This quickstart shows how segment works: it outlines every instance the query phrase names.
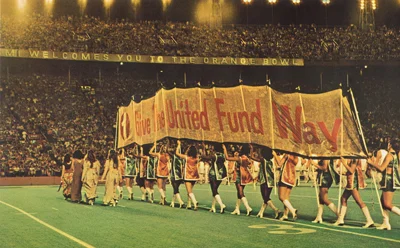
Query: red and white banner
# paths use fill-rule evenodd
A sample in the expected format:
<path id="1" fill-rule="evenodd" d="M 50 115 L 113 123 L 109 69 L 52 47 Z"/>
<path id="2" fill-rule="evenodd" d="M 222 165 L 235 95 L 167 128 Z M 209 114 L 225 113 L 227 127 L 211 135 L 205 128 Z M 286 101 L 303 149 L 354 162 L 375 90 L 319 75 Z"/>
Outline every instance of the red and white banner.
<path id="1" fill-rule="evenodd" d="M 357 122 L 353 117 L 348 100 L 342 96 L 342 90 L 337 90 L 320 94 L 282 93 L 265 86 L 238 86 L 229 88 L 222 88 L 200 89 L 201 88 L 161 90 L 153 97 L 137 103 L 132 101 L 130 105 L 119 109 L 118 115 L 117 148 L 123 147 L 133 143 L 144 144 L 152 143 L 165 137 L 184 138 L 202 141 L 252 143 L 309 156 L 314 155 L 322 157 L 347 156 L 366 157 L 366 150 L 361 141 L 361 136 Z"/>

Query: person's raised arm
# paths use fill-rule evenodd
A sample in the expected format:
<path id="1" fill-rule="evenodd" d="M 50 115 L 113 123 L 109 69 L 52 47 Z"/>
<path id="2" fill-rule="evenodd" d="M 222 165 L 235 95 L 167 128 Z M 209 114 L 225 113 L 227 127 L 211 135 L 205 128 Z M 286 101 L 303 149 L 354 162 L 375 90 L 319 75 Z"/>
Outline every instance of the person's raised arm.
<path id="1" fill-rule="evenodd" d="M 261 162 L 261 157 L 259 153 L 258 156 L 259 157 L 255 157 L 253 156 L 254 150 L 253 145 L 251 144 L 249 144 L 250 150 L 250 156 L 249 156 L 251 160 L 258 162 Z"/>
<path id="2" fill-rule="evenodd" d="M 186 155 L 181 154 L 180 152 L 181 148 L 181 143 L 179 139 L 177 142 L 177 146 L 175 154 L 182 159 L 186 159 Z"/>
<path id="3" fill-rule="evenodd" d="M 369 164 L 381 172 L 382 172 L 386 169 L 389 164 L 393 159 L 393 157 L 391 153 L 388 153 L 385 158 L 382 164 L 380 166 L 378 163 L 379 160 L 376 159 L 374 160 L 370 158 L 367 160 L 368 164 Z"/>
<path id="4" fill-rule="evenodd" d="M 158 157 L 158 158 L 160 157 L 160 153 L 155 152 L 156 144 L 155 142 L 153 146 L 150 150 L 149 153 L 150 156 L 154 157 Z M 162 148 L 161 146 L 161 148 L 160 151 Z"/>
<path id="5" fill-rule="evenodd" d="M 350 167 L 347 160 L 342 157 L 340 157 L 341 162 L 345 167 L 347 170 L 353 174 L 355 172 L 356 164 L 357 163 L 354 163 L 351 159 L 350 162 Z"/>
<path id="6" fill-rule="evenodd" d="M 240 160 L 238 157 L 230 157 L 227 151 L 225 144 L 222 144 L 222 146 L 226 160 L 231 161 L 236 161 L 236 162 Z"/>

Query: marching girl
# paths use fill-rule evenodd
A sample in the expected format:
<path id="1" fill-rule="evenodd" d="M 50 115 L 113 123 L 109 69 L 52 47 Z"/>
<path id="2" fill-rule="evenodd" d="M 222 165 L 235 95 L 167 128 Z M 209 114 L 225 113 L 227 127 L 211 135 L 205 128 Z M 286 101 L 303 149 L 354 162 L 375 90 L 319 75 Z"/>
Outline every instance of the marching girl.
<path id="1" fill-rule="evenodd" d="M 213 197 L 212 204 L 210 212 L 216 212 L 215 204 L 217 201 L 220 206 L 220 212 L 222 215 L 225 211 L 226 206 L 223 203 L 221 198 L 218 192 L 218 189 L 223 179 L 227 178 L 227 170 L 225 164 L 225 155 L 223 154 L 221 149 L 216 146 L 209 146 L 209 154 L 207 155 L 205 154 L 201 156 L 201 159 L 208 162 L 210 166 L 209 167 L 208 177 Z M 203 144 L 203 150 L 205 147 Z"/>
<path id="2" fill-rule="evenodd" d="M 93 205 L 96 197 L 97 197 L 97 189 L 98 181 L 100 170 L 100 163 L 96 158 L 94 152 L 91 150 L 89 150 L 87 156 L 84 163 L 84 167 L 82 175 L 82 179 L 83 185 L 85 189 L 85 197 L 86 201 L 89 205 Z"/>
<path id="3" fill-rule="evenodd" d="M 123 148 L 118 151 L 118 166 L 120 173 L 121 177 L 122 175 L 122 179 L 121 181 L 117 187 L 119 194 L 119 199 L 122 199 L 123 197 L 123 187 L 124 181 L 128 178 L 125 178 L 125 160 L 126 162 L 125 153 L 125 149 Z M 128 191 L 129 191 L 129 185 L 127 184 L 126 183 L 127 187 Z M 132 188 L 130 188 L 130 192 L 129 192 L 131 195 L 132 191 Z M 130 195 L 129 197 L 128 199 L 132 196 Z M 133 194 L 132 195 L 133 197 Z"/>
<path id="4" fill-rule="evenodd" d="M 197 167 L 199 160 L 197 156 L 197 151 L 196 147 L 192 145 L 188 147 L 187 155 L 182 154 L 180 153 L 181 147 L 181 143 L 179 139 L 177 142 L 176 155 L 182 159 L 185 159 L 186 161 L 184 169 L 184 180 L 187 192 L 190 200 L 193 202 L 194 206 L 194 210 L 197 211 L 198 205 L 198 203 L 193 193 L 193 189 L 195 182 L 200 179 L 199 178 L 198 167 Z M 188 204 L 188 208 L 189 206 L 191 204 Z"/>
<path id="5" fill-rule="evenodd" d="M 377 162 L 379 162 L 369 158 L 368 163 L 373 167 L 382 172 L 382 179 L 380 184 L 382 191 L 381 201 L 383 209 L 383 224 L 376 229 L 385 230 L 391 230 L 391 226 L 389 222 L 389 211 L 390 211 L 400 216 L 400 209 L 392 204 L 394 193 L 396 189 L 400 188 L 399 160 L 400 154 L 400 144 L 398 140 L 388 143 L 388 153 L 385 158 L 382 164 L 379 165 Z"/>
<path id="6" fill-rule="evenodd" d="M 279 218 L 280 211 L 275 206 L 270 198 L 271 193 L 273 188 L 275 184 L 275 180 L 273 166 L 273 161 L 272 150 L 267 147 L 263 147 L 261 153 L 256 157 L 251 156 L 251 159 L 260 163 L 260 167 L 258 176 L 258 180 L 260 184 L 260 189 L 263 200 L 263 203 L 257 217 L 263 218 L 264 211 L 268 205 L 274 210 L 275 214 L 275 219 Z M 253 147 L 251 144 L 250 147 L 251 151 L 250 154 L 253 154 Z"/>
<path id="7" fill-rule="evenodd" d="M 120 183 L 122 180 L 122 176 L 121 176 L 118 164 L 118 158 L 117 154 L 114 150 L 110 150 L 108 156 L 108 157 L 105 163 L 105 169 L 101 180 L 104 181 L 105 179 L 105 193 L 103 199 L 103 205 L 108 205 L 113 206 L 115 207 L 118 201 L 117 195 L 116 193 L 117 187 Z"/>
<path id="8" fill-rule="evenodd" d="M 345 189 L 341 197 L 341 202 L 342 206 L 339 212 L 339 216 L 337 220 L 333 225 L 340 226 L 344 225 L 344 218 L 346 214 L 347 210 L 347 202 L 349 197 L 352 196 L 361 209 L 364 214 L 366 218 L 367 222 L 362 228 L 368 228 L 374 226 L 374 223 L 370 215 L 368 208 L 361 198 L 360 194 L 358 190 L 365 188 L 365 182 L 363 174 L 361 167 L 361 161 L 358 159 L 351 159 L 347 160 L 341 157 L 341 161 L 347 170 L 346 174 L 347 180 L 347 184 Z"/>
<path id="9" fill-rule="evenodd" d="M 141 159 L 140 166 L 142 167 L 144 174 L 144 183 L 145 189 L 147 193 L 148 197 L 145 199 L 147 200 L 151 203 L 155 202 L 154 201 L 154 179 L 151 177 L 154 176 L 149 174 L 151 168 L 148 168 L 154 165 L 154 164 L 150 166 L 150 159 L 152 159 L 148 156 L 144 155 L 143 148 L 143 146 L 141 146 L 140 151 L 141 149 L 140 155 L 136 155 Z"/>
<path id="10" fill-rule="evenodd" d="M 136 182 L 142 192 L 141 201 L 145 201 L 148 196 L 148 194 L 146 191 L 145 185 L 146 169 L 143 164 L 138 151 L 140 147 L 135 145 L 133 155 L 133 159 L 136 159 L 136 163 L 138 170 L 136 177 Z"/>
<path id="11" fill-rule="evenodd" d="M 63 193 L 63 195 L 66 201 L 69 198 L 71 198 L 71 193 L 72 179 L 73 173 L 71 157 L 68 153 L 64 157 L 62 167 L 62 173 L 61 178 Z"/>
<path id="12" fill-rule="evenodd" d="M 168 164 L 170 160 L 170 156 L 167 152 L 168 148 L 168 146 L 161 146 L 159 154 L 154 151 L 156 147 L 156 142 L 151 149 L 149 153 L 150 156 L 159 158 L 158 159 L 158 164 L 156 168 L 157 185 L 160 193 L 161 197 L 160 205 L 165 205 L 166 203 L 166 183 L 167 179 L 169 176 Z"/>
<path id="13" fill-rule="evenodd" d="M 168 150 L 170 157 L 172 157 L 171 169 L 170 178 L 171 184 L 173 188 L 173 197 L 170 205 L 171 207 L 175 207 L 175 200 L 177 200 L 179 204 L 179 208 L 180 208 L 184 207 L 184 203 L 180 196 L 179 187 L 183 182 L 184 184 L 183 178 L 184 180 L 184 165 L 186 161 L 183 159 L 174 154 L 169 152 L 169 150 Z"/>
<path id="14" fill-rule="evenodd" d="M 74 202 L 78 203 L 82 200 L 81 193 L 82 185 L 82 181 L 81 181 L 83 169 L 84 159 L 84 155 L 80 150 L 76 150 L 73 154 L 72 169 L 73 173 L 71 189 L 71 201 Z"/>
<path id="15" fill-rule="evenodd" d="M 277 164 L 277 167 L 281 169 L 280 179 L 278 185 L 279 199 L 284 205 L 284 211 L 283 215 L 279 220 L 288 220 L 289 211 L 291 212 L 293 221 L 297 220 L 297 214 L 298 210 L 294 208 L 290 202 L 290 196 L 292 189 L 295 185 L 296 179 L 296 170 L 295 168 L 298 162 L 298 157 L 294 155 L 287 154 L 283 154 L 283 157 L 281 158 L 277 155 L 275 151 L 272 151 L 273 156 Z"/>
<path id="16" fill-rule="evenodd" d="M 240 205 L 242 201 L 245 206 L 247 211 L 247 216 L 250 216 L 252 212 L 252 208 L 249 205 L 247 199 L 244 194 L 244 189 L 246 185 L 252 183 L 253 180 L 250 171 L 251 164 L 248 156 L 249 152 L 248 146 L 243 146 L 240 152 L 235 152 L 233 157 L 229 157 L 227 150 L 224 144 L 222 146 L 226 160 L 231 161 L 236 161 L 235 167 L 236 177 L 235 183 L 237 191 L 237 200 L 235 210 L 230 214 L 240 215 Z"/>
<path id="17" fill-rule="evenodd" d="M 328 206 L 328 208 L 338 216 L 337 209 L 335 205 L 328 198 L 328 192 L 335 178 L 336 184 L 337 182 L 336 177 L 334 169 L 334 160 L 332 159 L 328 160 L 319 160 L 318 164 L 314 165 L 317 169 L 317 184 L 319 187 L 319 201 L 318 210 L 316 218 L 311 222 L 316 223 L 322 223 L 323 221 L 322 217 L 323 213 L 324 205 Z"/>

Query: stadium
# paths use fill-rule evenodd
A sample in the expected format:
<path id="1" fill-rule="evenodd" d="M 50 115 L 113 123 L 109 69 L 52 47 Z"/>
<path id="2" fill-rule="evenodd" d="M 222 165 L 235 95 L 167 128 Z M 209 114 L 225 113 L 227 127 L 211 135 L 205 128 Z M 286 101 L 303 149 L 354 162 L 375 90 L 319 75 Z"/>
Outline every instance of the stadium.
<path id="1" fill-rule="evenodd" d="M 400 2 L 396 0 L 64 0 L 1 0 L 0 8 L 0 177 L 1 247 L 207 247 L 318 247 L 325 244 L 343 247 L 398 247 L 400 241 L 399 161 L 399 122 L 398 99 L 400 71 Z"/>

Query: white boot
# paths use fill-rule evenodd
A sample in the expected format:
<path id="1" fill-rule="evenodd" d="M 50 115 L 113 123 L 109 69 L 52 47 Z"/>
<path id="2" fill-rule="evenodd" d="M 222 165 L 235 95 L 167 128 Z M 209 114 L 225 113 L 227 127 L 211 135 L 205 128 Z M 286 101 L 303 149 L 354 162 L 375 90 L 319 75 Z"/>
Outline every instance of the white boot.
<path id="1" fill-rule="evenodd" d="M 246 197 L 242 197 L 242 199 L 241 199 L 245 207 L 246 207 L 247 213 L 247 214 L 245 215 L 250 216 L 252 212 L 252 209 L 249 205 Z"/>
<path id="2" fill-rule="evenodd" d="M 239 199 L 237 199 L 235 210 L 230 214 L 236 215 L 240 215 L 240 208 L 241 200 Z"/>
<path id="3" fill-rule="evenodd" d="M 171 201 L 170 207 L 174 208 L 175 204 L 175 200 L 176 196 L 174 193 L 172 200 Z"/>
<path id="4" fill-rule="evenodd" d="M 192 205 L 192 202 L 190 197 L 189 196 L 188 201 L 186 209 L 191 209 Z"/>
<path id="5" fill-rule="evenodd" d="M 146 199 L 146 189 L 143 187 L 140 188 L 140 189 L 142 193 L 141 201 L 145 201 Z"/>
<path id="6" fill-rule="evenodd" d="M 322 218 L 324 206 L 323 204 L 319 204 L 318 207 L 317 215 L 315 219 L 315 220 L 312 221 L 312 223 L 321 223 L 323 222 Z"/>
<path id="7" fill-rule="evenodd" d="M 382 215 L 383 213 L 383 224 L 382 222 L 381 226 L 380 226 L 375 229 L 382 230 L 391 230 L 391 226 L 389 222 L 389 211 L 387 210 L 383 210 Z"/>
<path id="8" fill-rule="evenodd" d="M 347 206 L 341 206 L 341 208 L 338 219 L 337 220 L 333 225 L 338 226 L 343 226 L 344 224 L 344 218 L 346 214 L 347 210 Z"/>
<path id="9" fill-rule="evenodd" d="M 393 208 L 392 206 L 391 212 L 396 213 L 394 214 L 400 215 L 400 209 L 398 207 L 394 206 Z"/>
<path id="10" fill-rule="evenodd" d="M 278 219 L 281 212 L 273 203 L 272 200 L 269 200 L 267 203 L 270 208 L 274 210 L 275 214 L 275 217 L 273 218 Z"/>
<path id="11" fill-rule="evenodd" d="M 366 206 L 362 208 L 362 212 L 363 212 L 365 216 L 367 221 L 365 225 L 364 224 L 363 228 L 367 228 L 372 227 L 374 226 L 374 222 L 371 217 L 370 213 L 367 206 Z"/>
<path id="12" fill-rule="evenodd" d="M 225 211 L 225 207 L 226 208 L 225 204 L 223 204 L 222 200 L 219 194 L 218 193 L 215 197 L 215 199 L 218 203 L 220 206 L 220 212 L 222 215 Z"/>
<path id="13" fill-rule="evenodd" d="M 190 193 L 189 196 L 191 199 L 194 205 L 194 210 L 197 211 L 198 207 L 198 203 L 196 199 L 194 194 L 192 193 Z"/>
<path id="14" fill-rule="evenodd" d="M 263 218 L 263 214 L 265 210 L 265 209 L 267 206 L 267 204 L 263 203 L 260 210 L 257 215 L 256 217 L 258 217 Z"/>
<path id="15" fill-rule="evenodd" d="M 329 209 L 333 212 L 334 212 L 337 217 L 339 216 L 339 214 L 337 208 L 334 204 L 335 203 L 330 203 L 328 206 Z"/>
<path id="16" fill-rule="evenodd" d="M 288 220 L 288 216 L 289 210 L 285 205 L 283 215 L 281 218 L 278 219 L 282 221 Z"/>
<path id="17" fill-rule="evenodd" d="M 212 205 L 209 211 L 215 213 L 216 213 L 215 205 L 216 201 L 215 197 L 213 197 L 212 204 Z"/>
<path id="18" fill-rule="evenodd" d="M 291 204 L 288 200 L 284 200 L 283 203 L 287 208 L 291 212 L 293 220 L 294 222 L 297 218 L 297 211 Z"/>
<path id="19" fill-rule="evenodd" d="M 181 198 L 180 194 L 178 193 L 174 195 L 176 196 L 176 198 L 178 201 L 180 205 L 179 208 L 182 208 L 184 205 L 184 203 L 182 199 Z"/>

